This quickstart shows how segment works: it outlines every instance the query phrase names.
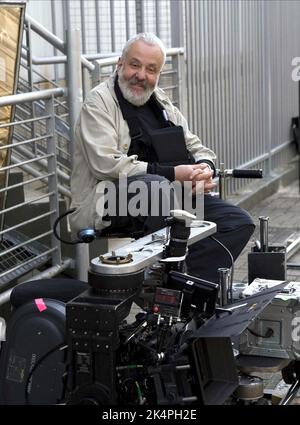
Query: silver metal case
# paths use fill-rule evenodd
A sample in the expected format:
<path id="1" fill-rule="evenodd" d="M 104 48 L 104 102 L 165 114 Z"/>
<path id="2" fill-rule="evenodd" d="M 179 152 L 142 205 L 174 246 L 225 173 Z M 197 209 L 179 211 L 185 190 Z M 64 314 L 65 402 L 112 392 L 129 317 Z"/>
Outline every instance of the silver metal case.
<path id="1" fill-rule="evenodd" d="M 283 292 L 274 297 L 272 301 L 241 335 L 239 345 L 239 350 L 241 354 L 291 359 L 300 360 L 300 282 L 291 282 L 284 288 Z"/>

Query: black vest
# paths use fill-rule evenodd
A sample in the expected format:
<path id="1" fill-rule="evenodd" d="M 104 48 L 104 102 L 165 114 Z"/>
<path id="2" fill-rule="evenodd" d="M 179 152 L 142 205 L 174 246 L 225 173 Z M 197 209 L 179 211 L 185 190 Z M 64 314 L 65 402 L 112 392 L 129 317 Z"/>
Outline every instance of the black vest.
<path id="1" fill-rule="evenodd" d="M 138 108 L 134 106 L 124 98 L 120 89 L 118 82 L 118 78 L 116 76 L 114 88 L 121 110 L 123 117 L 127 122 L 131 139 L 131 144 L 127 155 L 137 155 L 139 160 L 151 163 L 158 163 L 161 165 L 174 165 L 194 163 L 192 155 L 187 151 L 185 141 L 183 129 L 181 126 L 175 126 L 172 122 L 167 119 L 165 110 L 157 100 L 153 93 L 147 103 L 156 119 L 159 128 L 151 129 L 139 118 Z"/>

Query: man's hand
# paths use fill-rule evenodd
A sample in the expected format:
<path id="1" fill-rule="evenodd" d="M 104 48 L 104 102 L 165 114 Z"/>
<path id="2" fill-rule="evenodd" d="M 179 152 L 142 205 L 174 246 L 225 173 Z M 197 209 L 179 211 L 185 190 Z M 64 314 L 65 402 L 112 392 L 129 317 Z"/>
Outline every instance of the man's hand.
<path id="1" fill-rule="evenodd" d="M 201 189 L 204 183 L 204 192 L 208 192 L 217 185 L 213 182 L 212 176 L 213 178 L 213 172 L 210 168 L 206 163 L 199 163 L 201 164 L 185 165 L 180 165 L 175 167 L 175 179 L 182 182 L 187 181 L 192 181 L 193 193 L 194 195 L 197 191 L 197 182 L 202 182 Z"/>
<path id="2" fill-rule="evenodd" d="M 213 172 L 210 168 L 206 163 L 202 163 L 198 164 L 194 164 L 193 166 L 194 170 L 192 175 L 191 176 L 194 185 L 196 186 L 196 182 L 201 181 L 204 183 L 204 192 L 206 193 L 208 192 L 216 186 L 216 183 L 213 182 Z"/>
<path id="3" fill-rule="evenodd" d="M 191 181 L 193 180 L 192 176 L 196 175 L 198 173 L 197 170 L 194 170 L 193 165 L 177 165 L 179 166 L 175 166 L 175 180 L 177 180 L 181 182 L 187 181 Z"/>

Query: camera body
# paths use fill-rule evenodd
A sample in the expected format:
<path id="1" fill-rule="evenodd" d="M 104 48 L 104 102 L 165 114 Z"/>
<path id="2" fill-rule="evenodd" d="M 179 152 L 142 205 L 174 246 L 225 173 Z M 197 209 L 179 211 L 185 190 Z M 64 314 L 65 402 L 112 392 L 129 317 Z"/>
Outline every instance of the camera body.
<path id="1" fill-rule="evenodd" d="M 215 224 L 191 219 L 179 213 L 168 221 L 170 227 L 139 239 L 109 254 L 92 259 L 88 275 L 88 288 L 66 304 L 52 299 L 36 299 L 18 307 L 8 326 L 7 339 L 1 352 L 1 380 L 0 404 L 56 404 L 133 405 L 189 405 L 251 403 L 263 398 L 263 384 L 257 380 L 254 396 L 252 376 L 240 383 L 239 365 L 253 363 L 247 357 L 247 348 L 238 347 L 241 356 L 237 356 L 232 344 L 237 338 L 241 341 L 253 324 L 268 321 L 266 305 L 286 286 L 286 282 L 220 308 L 217 304 L 219 296 L 219 285 L 184 274 L 183 265 L 188 245 L 214 233 L 216 228 Z M 140 302 L 142 293 L 144 302 L 142 310 L 132 319 L 131 309 L 134 302 Z M 285 345 L 283 354 L 298 364 L 295 352 Z M 258 354 L 266 357 L 265 347 L 257 339 Z M 274 338 L 263 342 L 275 344 L 276 338 L 276 318 L 274 318 Z M 283 315 L 282 329 L 289 330 L 287 316 Z M 271 312 L 277 305 L 275 299 L 270 306 Z M 270 360 L 279 352 L 272 350 Z M 291 303 L 296 296 L 295 290 L 291 296 Z M 294 304 L 288 304 L 288 314 Z M 293 367 L 288 375 L 294 377 Z M 253 329 L 258 334 L 262 329 Z"/>
<path id="2" fill-rule="evenodd" d="M 141 405 L 146 404 L 181 405 L 222 404 L 238 385 L 238 378 L 230 338 L 216 338 L 210 339 L 195 337 L 195 331 L 207 320 L 214 315 L 220 286 L 182 273 L 182 268 L 188 245 L 215 232 L 215 224 L 179 216 L 169 220 L 169 241 L 164 228 L 154 235 L 146 236 L 110 254 L 92 260 L 88 275 L 89 289 L 66 305 L 67 339 L 70 363 L 68 404 L 96 404 Z M 160 281 L 152 289 L 152 302 L 137 314 L 133 323 L 127 323 L 126 319 L 145 282 L 145 270 L 158 260 L 163 271 Z M 223 357 L 217 356 L 221 349 Z"/>
<path id="3" fill-rule="evenodd" d="M 179 272 L 169 272 L 167 287 L 156 287 L 152 307 L 137 314 L 133 324 L 125 321 L 138 290 L 112 291 L 96 291 L 91 288 L 69 303 L 66 310 L 68 343 L 70 358 L 70 392 L 68 400 L 69 404 L 122 405 L 180 405 L 223 404 L 238 385 L 238 378 L 230 338 L 216 338 L 208 339 L 195 337 L 195 332 L 203 322 L 214 314 L 218 293 L 218 285 L 197 279 Z M 219 353 L 221 349 L 223 354 L 220 359 Z"/>
<path id="4" fill-rule="evenodd" d="M 69 354 L 69 392 L 67 403 L 73 404 L 118 405 L 183 405 L 226 404 L 235 403 L 241 396 L 243 400 L 257 400 L 263 397 L 262 382 L 258 382 L 259 390 L 255 397 L 251 396 L 252 380 L 247 383 L 247 390 L 236 398 L 234 394 L 240 385 L 240 377 L 233 347 L 233 341 L 247 332 L 248 327 L 263 311 L 268 303 L 286 286 L 286 282 L 255 295 L 220 308 L 217 304 L 219 296 L 219 285 L 183 273 L 183 266 L 188 244 L 214 233 L 214 223 L 195 221 L 176 217 L 169 221 L 169 238 L 165 236 L 166 229 L 161 230 L 155 235 L 148 235 L 112 253 L 92 260 L 88 275 L 89 289 L 66 305 L 67 339 Z M 152 288 L 152 297 L 131 323 L 127 321 L 133 303 L 147 283 L 146 270 L 158 261 L 160 266 L 159 278 Z"/>

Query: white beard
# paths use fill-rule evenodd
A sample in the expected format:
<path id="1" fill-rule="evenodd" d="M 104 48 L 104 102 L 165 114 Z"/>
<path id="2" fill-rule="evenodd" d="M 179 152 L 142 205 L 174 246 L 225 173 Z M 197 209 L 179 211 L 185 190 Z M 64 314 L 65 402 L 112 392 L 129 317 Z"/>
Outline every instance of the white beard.
<path id="1" fill-rule="evenodd" d="M 147 83 L 141 83 L 145 89 L 144 93 L 140 94 L 136 94 L 132 92 L 131 88 L 131 84 L 135 84 L 137 80 L 133 77 L 127 81 L 124 77 L 123 74 L 122 70 L 120 69 L 118 73 L 118 81 L 120 89 L 125 99 L 132 104 L 139 107 L 140 106 L 144 105 L 149 99 L 157 86 L 157 83 L 154 88 L 148 87 L 147 88 Z"/>

